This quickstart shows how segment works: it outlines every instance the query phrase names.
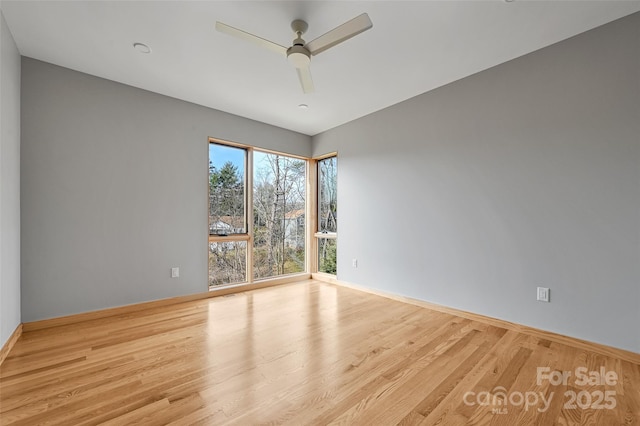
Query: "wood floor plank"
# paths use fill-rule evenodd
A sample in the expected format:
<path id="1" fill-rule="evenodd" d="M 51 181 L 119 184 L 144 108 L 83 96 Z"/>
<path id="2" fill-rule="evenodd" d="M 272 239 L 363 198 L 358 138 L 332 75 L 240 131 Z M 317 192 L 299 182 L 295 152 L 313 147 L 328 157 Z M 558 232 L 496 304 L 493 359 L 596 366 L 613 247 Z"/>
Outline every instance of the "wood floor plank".
<path id="1" fill-rule="evenodd" d="M 503 348 L 512 346 L 517 342 L 520 337 L 517 333 L 505 331 L 499 339 L 492 347 L 490 351 L 485 355 L 481 359 L 447 396 L 441 400 L 439 404 L 435 407 L 432 410 L 421 424 L 425 425 L 440 424 L 466 424 L 469 414 L 463 414 L 457 411 L 458 407 L 464 403 L 467 392 L 473 392 L 477 393 L 485 388 L 478 389 L 478 385 L 484 378 L 488 371 L 495 370 L 496 361 L 499 355 L 503 352 Z M 475 403 L 473 396 L 469 401 Z"/>
<path id="2" fill-rule="evenodd" d="M 624 359 L 536 336 L 347 288 L 312 280 L 258 290 L 95 318 L 82 322 L 23 332 L 0 368 L 0 425 L 122 425 L 127 424 L 216 425 L 280 424 L 297 425 L 347 424 L 352 425 L 520 425 L 579 425 L 640 424 L 640 366 Z M 614 384 L 576 383 L 575 369 L 614 371 L 620 379 Z M 549 404 L 544 411 L 518 405 L 518 394 L 549 397 Z M 573 375 L 566 384 L 553 384 L 547 379 L 538 383 L 538 367 L 555 374 L 569 371 Z M 614 394 L 616 408 L 602 409 L 585 402 L 600 392 Z M 566 392 L 583 392 L 581 406 L 568 407 Z"/>

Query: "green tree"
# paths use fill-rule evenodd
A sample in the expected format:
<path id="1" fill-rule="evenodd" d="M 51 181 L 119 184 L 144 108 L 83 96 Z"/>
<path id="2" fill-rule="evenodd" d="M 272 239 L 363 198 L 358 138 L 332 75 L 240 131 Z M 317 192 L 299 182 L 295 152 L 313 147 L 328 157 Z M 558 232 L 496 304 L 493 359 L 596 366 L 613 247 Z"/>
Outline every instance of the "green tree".
<path id="1" fill-rule="evenodd" d="M 337 248 L 335 239 L 330 239 L 326 238 L 324 239 L 319 239 L 319 271 L 330 274 L 336 274 L 337 268 Z"/>
<path id="2" fill-rule="evenodd" d="M 210 162 L 209 169 L 209 187 L 210 209 L 210 227 L 221 221 L 231 226 L 235 229 L 245 229 L 245 225 L 244 208 L 245 204 L 244 183 L 237 166 L 228 160 L 219 170 Z"/>

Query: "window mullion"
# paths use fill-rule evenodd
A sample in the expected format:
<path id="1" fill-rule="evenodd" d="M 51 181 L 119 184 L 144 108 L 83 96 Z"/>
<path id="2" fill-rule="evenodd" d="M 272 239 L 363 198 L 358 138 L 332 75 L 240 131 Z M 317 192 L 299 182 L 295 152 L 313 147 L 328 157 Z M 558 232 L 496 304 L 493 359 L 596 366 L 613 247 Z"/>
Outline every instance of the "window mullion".
<path id="1" fill-rule="evenodd" d="M 314 273 L 318 271 L 318 242 L 314 235 L 318 228 L 318 211 L 317 196 L 318 192 L 317 177 L 317 160 L 309 160 L 307 163 L 307 179 L 306 215 L 307 219 L 306 228 L 307 232 L 306 239 L 306 271 L 310 273 Z"/>
<path id="2" fill-rule="evenodd" d="M 254 151 L 252 148 L 248 148 L 247 157 L 247 168 L 246 166 L 247 174 L 245 181 L 246 183 L 246 189 L 245 193 L 247 198 L 246 203 L 247 208 L 245 212 L 246 216 L 246 220 L 247 232 L 249 237 L 247 251 L 246 274 L 247 272 L 247 283 L 252 283 L 254 280 L 253 262 L 254 232 L 254 220 L 253 197 L 253 157 Z"/>

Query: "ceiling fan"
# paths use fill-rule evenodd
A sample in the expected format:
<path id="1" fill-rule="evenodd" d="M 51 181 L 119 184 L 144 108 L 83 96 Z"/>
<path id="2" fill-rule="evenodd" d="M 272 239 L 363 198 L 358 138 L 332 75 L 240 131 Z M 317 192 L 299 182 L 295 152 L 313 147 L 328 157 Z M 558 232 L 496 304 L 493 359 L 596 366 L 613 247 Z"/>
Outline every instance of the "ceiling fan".
<path id="1" fill-rule="evenodd" d="M 310 70 L 310 60 L 312 55 L 314 56 L 369 29 L 373 26 L 368 14 L 364 13 L 307 43 L 301 36 L 307 31 L 308 25 L 305 21 L 298 19 L 292 21 L 291 27 L 296 37 L 289 48 L 220 22 L 216 22 L 216 30 L 254 43 L 285 56 L 296 69 L 304 93 L 310 93 L 314 91 L 314 87 Z"/>

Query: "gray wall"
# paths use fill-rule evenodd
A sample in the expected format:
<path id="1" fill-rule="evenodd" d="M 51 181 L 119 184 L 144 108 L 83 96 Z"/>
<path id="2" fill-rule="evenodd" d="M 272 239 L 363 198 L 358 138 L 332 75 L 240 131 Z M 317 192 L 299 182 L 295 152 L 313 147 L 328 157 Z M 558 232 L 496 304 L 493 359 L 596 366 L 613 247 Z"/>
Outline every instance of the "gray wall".
<path id="1" fill-rule="evenodd" d="M 0 10 L 0 204 L 0 348 L 4 345 L 21 321 L 20 300 L 20 56 L 15 43 L 3 16 Z"/>
<path id="2" fill-rule="evenodd" d="M 207 209 L 208 137 L 212 136 L 308 157 L 311 148 L 310 137 L 27 58 L 22 59 L 22 320 L 28 321 L 207 291 Z M 170 279 L 171 266 L 180 266 L 180 279 Z"/>
<path id="3" fill-rule="evenodd" d="M 640 14 L 636 14 L 451 84 L 314 137 L 313 155 L 339 150 L 339 175 L 338 276 L 341 280 L 626 349 L 640 353 L 640 81 Z M 536 286 L 551 287 L 551 303 L 536 302 Z M 357 269 L 351 266 L 352 257 L 359 260 Z"/>

